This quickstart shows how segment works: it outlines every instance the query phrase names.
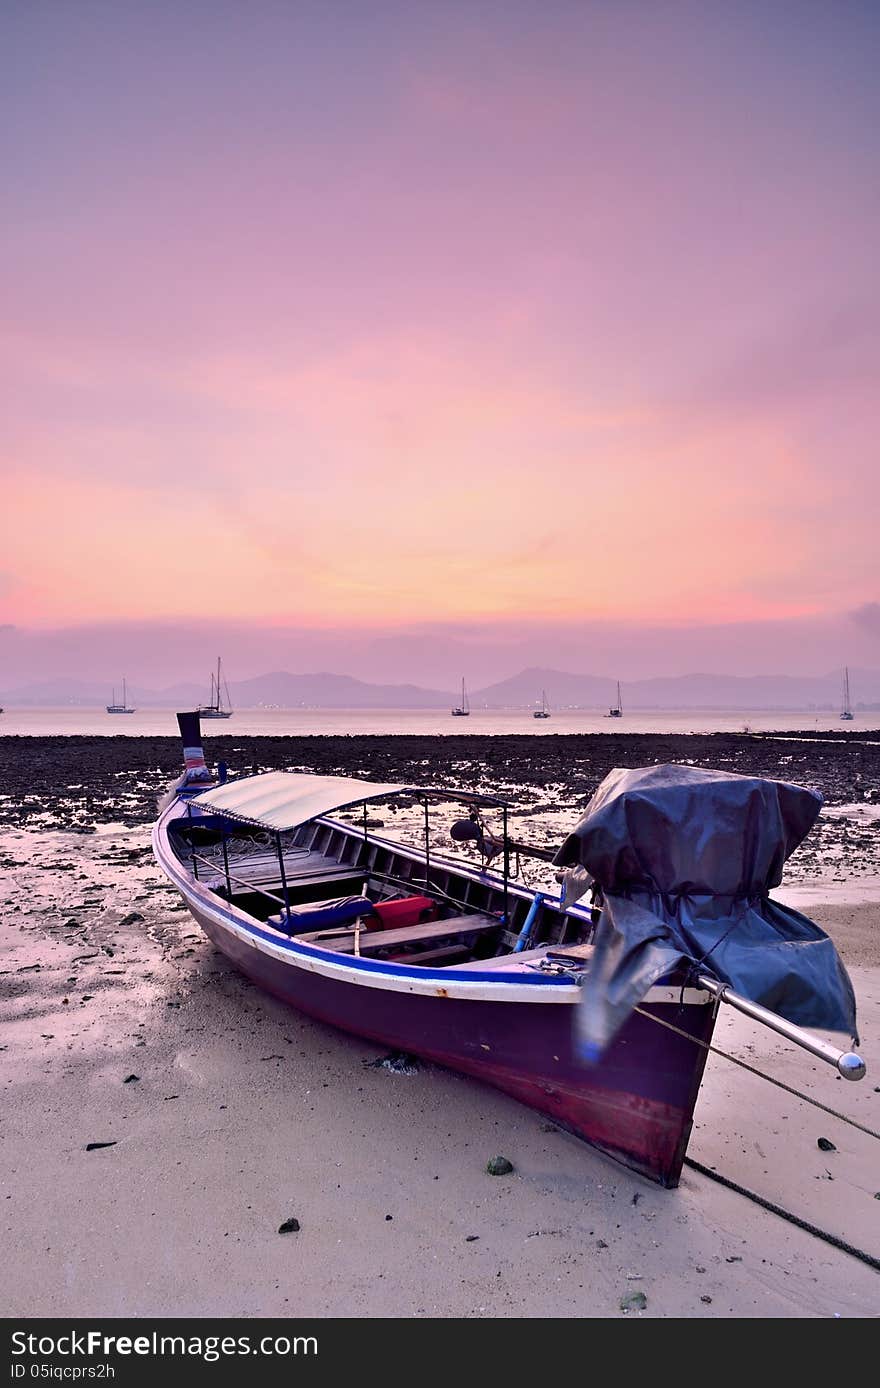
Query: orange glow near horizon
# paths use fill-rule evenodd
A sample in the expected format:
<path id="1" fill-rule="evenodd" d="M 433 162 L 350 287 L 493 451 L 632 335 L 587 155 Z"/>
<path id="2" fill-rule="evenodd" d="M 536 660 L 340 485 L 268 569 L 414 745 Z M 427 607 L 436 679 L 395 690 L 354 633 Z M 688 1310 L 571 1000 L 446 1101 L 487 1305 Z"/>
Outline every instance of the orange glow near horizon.
<path id="1" fill-rule="evenodd" d="M 330 487 L 319 474 L 294 487 L 285 478 L 284 455 L 298 446 L 293 431 L 275 433 L 262 455 L 277 461 L 242 484 L 235 461 L 215 452 L 213 477 L 167 478 L 181 500 L 172 526 L 166 497 L 141 476 L 107 485 L 105 476 L 51 479 L 52 505 L 45 508 L 46 484 L 33 473 L 10 477 L 6 487 L 7 561 L 22 575 L 14 596 L 17 622 L 37 626 L 117 619 L 181 618 L 198 615 L 313 625 L 405 624 L 414 620 L 605 619 L 690 623 L 801 615 L 818 609 L 800 597 L 767 595 L 786 586 L 802 564 L 811 539 L 792 531 L 783 549 L 775 541 L 795 465 L 776 440 L 751 429 L 656 442 L 652 453 L 630 442 L 628 425 L 618 422 L 600 449 L 581 442 L 570 421 L 557 427 L 557 456 L 547 459 L 537 480 L 528 452 L 489 407 L 478 431 L 472 427 L 480 406 L 440 405 L 433 429 L 426 402 L 410 396 L 412 415 L 396 419 L 407 443 L 389 446 L 383 412 L 373 422 L 341 408 L 345 389 L 336 388 L 335 428 L 341 439 L 359 437 L 364 465 Z M 736 474 L 736 456 L 745 449 L 762 464 L 763 505 L 756 514 L 751 486 Z M 446 454 L 450 413 L 457 413 L 461 433 L 451 466 Z M 529 402 L 519 393 L 515 417 L 529 433 Z M 480 461 L 489 452 L 506 459 L 494 472 Z M 542 396 L 533 409 L 547 422 L 547 401 Z M 729 470 L 728 482 L 719 484 L 717 467 Z M 39 545 L 31 542 L 38 514 Z"/>

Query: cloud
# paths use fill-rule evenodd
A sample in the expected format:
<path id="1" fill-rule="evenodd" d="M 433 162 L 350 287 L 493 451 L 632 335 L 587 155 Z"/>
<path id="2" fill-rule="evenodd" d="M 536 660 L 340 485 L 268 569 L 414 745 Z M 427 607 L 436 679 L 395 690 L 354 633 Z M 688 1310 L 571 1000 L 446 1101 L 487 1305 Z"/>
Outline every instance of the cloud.
<path id="1" fill-rule="evenodd" d="M 880 602 L 869 602 L 856 609 L 848 614 L 852 621 L 863 631 L 871 635 L 880 637 Z"/>
<path id="2" fill-rule="evenodd" d="M 801 408 L 827 402 L 839 404 L 842 398 L 874 400 L 880 356 L 880 303 L 860 301 L 802 307 L 761 340 L 756 337 L 745 352 L 717 368 L 704 382 L 699 393 L 705 403 L 727 409 Z"/>

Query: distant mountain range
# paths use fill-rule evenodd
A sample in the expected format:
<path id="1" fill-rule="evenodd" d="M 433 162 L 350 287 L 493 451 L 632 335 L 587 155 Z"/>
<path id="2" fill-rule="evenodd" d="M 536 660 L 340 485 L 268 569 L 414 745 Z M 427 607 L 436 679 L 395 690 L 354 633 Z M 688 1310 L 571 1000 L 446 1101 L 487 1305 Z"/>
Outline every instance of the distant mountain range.
<path id="1" fill-rule="evenodd" d="M 816 677 L 772 676 L 737 676 L 696 673 L 679 676 L 621 682 L 623 709 L 718 709 L 735 710 L 835 708 L 842 705 L 843 670 Z M 579 675 L 534 667 L 472 695 L 471 702 L 496 707 L 520 707 L 538 702 L 544 689 L 551 707 L 601 708 L 616 703 L 617 683 L 607 678 Z M 880 670 L 850 669 L 850 685 L 854 705 L 868 706 L 880 703 Z"/>
<path id="2" fill-rule="evenodd" d="M 621 682 L 623 709 L 827 710 L 842 706 L 842 669 L 818 677 L 717 675 L 697 673 L 674 677 Z M 378 685 L 334 673 L 294 674 L 278 671 L 228 685 L 233 708 L 271 707 L 439 709 L 458 703 L 460 691 L 429 690 L 412 684 Z M 616 702 L 617 684 L 613 679 L 533 667 L 500 682 L 469 692 L 471 708 L 531 708 L 539 704 L 543 690 L 552 709 L 606 709 Z M 0 705 L 10 707 L 101 707 L 111 700 L 112 689 L 103 684 L 61 678 L 0 691 Z M 207 700 L 208 692 L 202 684 L 182 683 L 159 690 L 128 684 L 128 701 L 136 706 L 187 709 Z M 849 669 L 853 706 L 867 709 L 880 707 L 880 670 Z"/>

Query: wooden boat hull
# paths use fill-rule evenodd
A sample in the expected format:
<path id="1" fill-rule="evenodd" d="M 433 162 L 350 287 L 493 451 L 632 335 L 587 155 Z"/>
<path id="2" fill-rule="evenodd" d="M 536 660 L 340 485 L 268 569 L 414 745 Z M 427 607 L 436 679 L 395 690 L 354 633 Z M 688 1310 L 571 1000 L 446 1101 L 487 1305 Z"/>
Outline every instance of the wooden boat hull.
<path id="1" fill-rule="evenodd" d="M 493 1085 L 650 1179 L 670 1188 L 678 1184 L 706 1056 L 704 1046 L 711 1038 L 717 1005 L 705 992 L 673 986 L 654 987 L 595 1067 L 586 1065 L 576 1056 L 573 1020 L 581 989 L 569 975 L 552 976 L 522 968 L 498 972 L 476 962 L 452 968 L 407 965 L 345 955 L 283 935 L 253 918 L 189 874 L 168 843 L 168 825 L 184 811 L 173 805 L 154 829 L 154 848 L 158 860 L 207 936 L 230 961 L 259 986 L 295 1009 L 392 1050 L 411 1053 Z M 321 835 L 350 836 L 351 829 L 331 821 L 319 821 Z M 654 1018 L 671 1023 L 678 1031 L 659 1026 Z"/>
<path id="2" fill-rule="evenodd" d="M 489 1083 L 664 1186 L 677 1186 L 706 1054 L 690 1040 L 668 1032 L 636 1013 L 632 1016 L 598 1067 L 585 1067 L 573 1053 L 572 1005 L 443 997 L 443 981 L 438 978 L 433 995 L 398 992 L 338 980 L 269 956 L 236 938 L 207 913 L 190 903 L 192 914 L 218 949 L 260 987 L 303 1013 L 394 1050 L 408 1052 Z M 675 1014 L 679 1027 L 706 1043 L 715 1024 L 712 1005 L 678 1008 L 657 1004 L 644 1008 L 653 1015 Z"/>

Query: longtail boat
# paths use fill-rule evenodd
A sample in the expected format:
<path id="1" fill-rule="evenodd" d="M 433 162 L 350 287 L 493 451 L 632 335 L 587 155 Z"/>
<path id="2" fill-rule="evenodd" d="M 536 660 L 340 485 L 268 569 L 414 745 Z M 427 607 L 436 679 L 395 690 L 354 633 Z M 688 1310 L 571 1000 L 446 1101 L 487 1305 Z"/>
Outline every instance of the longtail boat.
<path id="1" fill-rule="evenodd" d="M 865 1073 L 860 1058 L 804 1031 L 802 1024 L 855 1032 L 854 1004 L 848 979 L 830 941 L 818 927 L 758 894 L 736 894 L 737 867 L 724 872 L 717 892 L 709 884 L 724 834 L 707 832 L 706 815 L 719 815 L 719 783 L 726 810 L 738 798 L 758 814 L 745 825 L 750 844 L 762 815 L 763 852 L 751 864 L 765 880 L 801 840 L 799 823 L 774 858 L 773 804 L 793 798 L 806 820 L 812 812 L 800 788 L 674 766 L 611 774 L 557 852 L 534 848 L 535 856 L 556 861 L 558 890 L 534 891 L 511 874 L 516 854 L 530 850 L 510 837 L 506 799 L 462 791 L 276 770 L 229 779 L 222 765 L 215 776 L 205 762 L 197 714 L 179 714 L 186 770 L 161 807 L 152 835 L 155 858 L 204 932 L 231 962 L 263 989 L 302 1012 L 398 1052 L 410 1053 L 493 1085 L 666 1188 L 678 1185 L 718 1008 L 731 1002 L 831 1063 L 849 1079 Z M 375 809 L 383 802 L 415 811 L 424 827 L 421 843 L 402 843 L 376 832 Z M 804 1007 L 805 987 L 789 957 L 789 988 L 779 981 L 780 936 L 798 947 L 812 984 L 813 1010 Z M 449 804 L 459 807 L 449 836 L 472 860 L 437 851 L 435 815 Z M 731 909 L 746 933 L 749 997 L 735 991 L 742 970 L 731 947 Z M 662 878 L 676 854 L 692 879 L 676 894 Z M 706 946 L 705 929 L 724 939 L 717 960 Z M 755 958 L 764 946 L 768 959 L 763 982 Z M 741 800 L 745 781 L 758 789 Z M 762 943 L 756 920 L 770 932 Z"/>

